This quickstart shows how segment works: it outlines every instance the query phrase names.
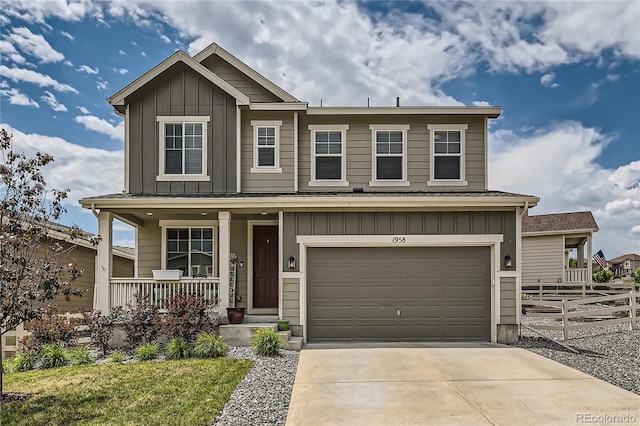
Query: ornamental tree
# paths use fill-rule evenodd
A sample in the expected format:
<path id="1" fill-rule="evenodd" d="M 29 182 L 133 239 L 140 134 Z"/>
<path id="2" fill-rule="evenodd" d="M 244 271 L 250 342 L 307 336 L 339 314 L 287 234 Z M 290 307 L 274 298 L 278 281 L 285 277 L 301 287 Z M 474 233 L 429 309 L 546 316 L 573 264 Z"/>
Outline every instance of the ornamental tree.
<path id="1" fill-rule="evenodd" d="M 12 137 L 4 129 L 0 129 L 0 356 L 2 352 L 2 335 L 24 322 L 37 318 L 44 312 L 48 302 L 61 293 L 68 297 L 81 294 L 72 284 L 80 273 L 73 262 L 69 262 L 69 254 L 76 246 L 72 244 L 61 244 L 58 239 L 49 238 L 53 224 L 65 210 L 61 202 L 67 197 L 67 190 L 47 190 L 41 169 L 53 161 L 53 156 L 38 152 L 32 159 L 23 153 L 13 151 Z M 67 239 L 72 240 L 78 236 L 80 229 L 72 227 Z M 0 400 L 2 400 L 2 375 L 0 371 Z"/>

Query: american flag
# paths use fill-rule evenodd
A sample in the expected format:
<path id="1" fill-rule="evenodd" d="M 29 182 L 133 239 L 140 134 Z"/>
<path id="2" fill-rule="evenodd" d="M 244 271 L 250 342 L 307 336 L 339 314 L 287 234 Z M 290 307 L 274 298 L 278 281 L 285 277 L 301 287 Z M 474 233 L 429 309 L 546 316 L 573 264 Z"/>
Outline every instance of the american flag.
<path id="1" fill-rule="evenodd" d="M 607 264 L 603 253 L 601 249 L 600 251 L 593 255 L 593 258 L 603 270 L 607 268 Z"/>

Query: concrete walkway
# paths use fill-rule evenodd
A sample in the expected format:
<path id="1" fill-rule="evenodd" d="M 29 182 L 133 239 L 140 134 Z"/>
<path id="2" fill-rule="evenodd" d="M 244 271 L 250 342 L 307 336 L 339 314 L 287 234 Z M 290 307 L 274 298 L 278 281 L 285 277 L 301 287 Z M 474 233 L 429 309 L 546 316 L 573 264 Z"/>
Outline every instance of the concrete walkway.
<path id="1" fill-rule="evenodd" d="M 312 425 L 511 425 L 640 424 L 640 396 L 617 387 L 523 349 L 494 345 L 458 345 L 451 347 L 379 348 L 302 349 L 287 419 L 287 426 Z"/>

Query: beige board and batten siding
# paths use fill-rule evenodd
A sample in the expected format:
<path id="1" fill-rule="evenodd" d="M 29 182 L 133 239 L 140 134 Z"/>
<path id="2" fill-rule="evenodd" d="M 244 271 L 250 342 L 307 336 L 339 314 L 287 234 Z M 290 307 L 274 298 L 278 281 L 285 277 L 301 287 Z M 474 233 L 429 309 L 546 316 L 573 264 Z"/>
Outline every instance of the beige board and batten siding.
<path id="1" fill-rule="evenodd" d="M 500 324 L 517 324 L 517 315 L 516 311 L 517 307 L 516 299 L 517 295 L 516 284 L 516 277 L 500 277 Z"/>
<path id="2" fill-rule="evenodd" d="M 510 255 L 516 265 L 516 212 L 506 211 L 450 211 L 448 212 L 289 212 L 284 213 L 283 236 L 283 258 L 287 259 L 291 256 L 299 257 L 299 246 L 296 241 L 297 235 L 469 235 L 502 234 L 501 253 Z M 299 264 L 294 270 L 299 271 Z M 504 265 L 500 263 L 504 270 Z"/>
<path id="3" fill-rule="evenodd" d="M 562 282 L 564 269 L 564 235 L 549 235 L 547 236 L 522 236 L 522 285 L 524 286 L 541 283 L 555 283 Z"/>
<path id="4" fill-rule="evenodd" d="M 128 126 L 129 130 L 129 164 L 136 166 L 129 169 L 129 194 L 191 194 L 236 192 L 236 143 L 236 100 L 193 70 L 182 63 L 177 63 L 160 76 L 125 100 L 129 108 Z M 209 177 L 207 181 L 158 181 L 160 148 L 158 116 L 195 116 L 210 117 L 207 124 L 206 157 L 206 170 Z"/>
<path id="5" fill-rule="evenodd" d="M 485 117 L 477 116 L 400 115 L 372 115 L 308 116 L 301 114 L 299 128 L 299 191 L 350 191 L 354 188 L 362 188 L 366 191 L 465 191 L 486 189 L 485 162 Z M 465 136 L 465 178 L 468 182 L 468 186 L 428 186 L 430 161 L 429 134 L 427 126 L 434 124 L 468 124 Z M 346 179 L 349 183 L 349 187 L 336 187 L 308 186 L 311 179 L 311 133 L 308 129 L 308 125 L 333 125 L 349 125 L 346 135 Z M 369 183 L 372 179 L 372 130 L 368 127 L 373 124 L 379 126 L 384 124 L 395 125 L 410 125 L 407 135 L 407 175 L 411 186 L 378 186 L 370 187 Z"/>
<path id="6" fill-rule="evenodd" d="M 242 172 L 241 183 L 243 193 L 285 193 L 294 191 L 294 120 L 292 112 L 251 111 L 243 108 L 241 119 L 241 168 Z M 258 171 L 252 172 L 254 165 L 254 141 L 252 121 L 282 121 L 279 132 L 279 165 L 282 170 L 281 174 L 268 171 L 262 172 Z"/>
<path id="7" fill-rule="evenodd" d="M 276 96 L 231 65 L 227 61 L 216 55 L 212 55 L 201 62 L 205 67 L 224 80 L 232 86 L 248 96 L 251 102 L 280 102 L 281 100 Z"/>

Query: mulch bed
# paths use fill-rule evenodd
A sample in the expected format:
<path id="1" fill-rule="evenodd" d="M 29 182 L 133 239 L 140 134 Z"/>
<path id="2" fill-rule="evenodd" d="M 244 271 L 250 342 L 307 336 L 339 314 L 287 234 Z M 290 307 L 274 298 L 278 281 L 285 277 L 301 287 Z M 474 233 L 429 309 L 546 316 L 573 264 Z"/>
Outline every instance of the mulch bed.
<path id="1" fill-rule="evenodd" d="M 33 394 L 27 393 L 10 392 L 6 392 L 1 395 L 0 396 L 0 404 L 1 404 L 18 401 L 25 401 L 29 399 L 33 396 Z"/>

